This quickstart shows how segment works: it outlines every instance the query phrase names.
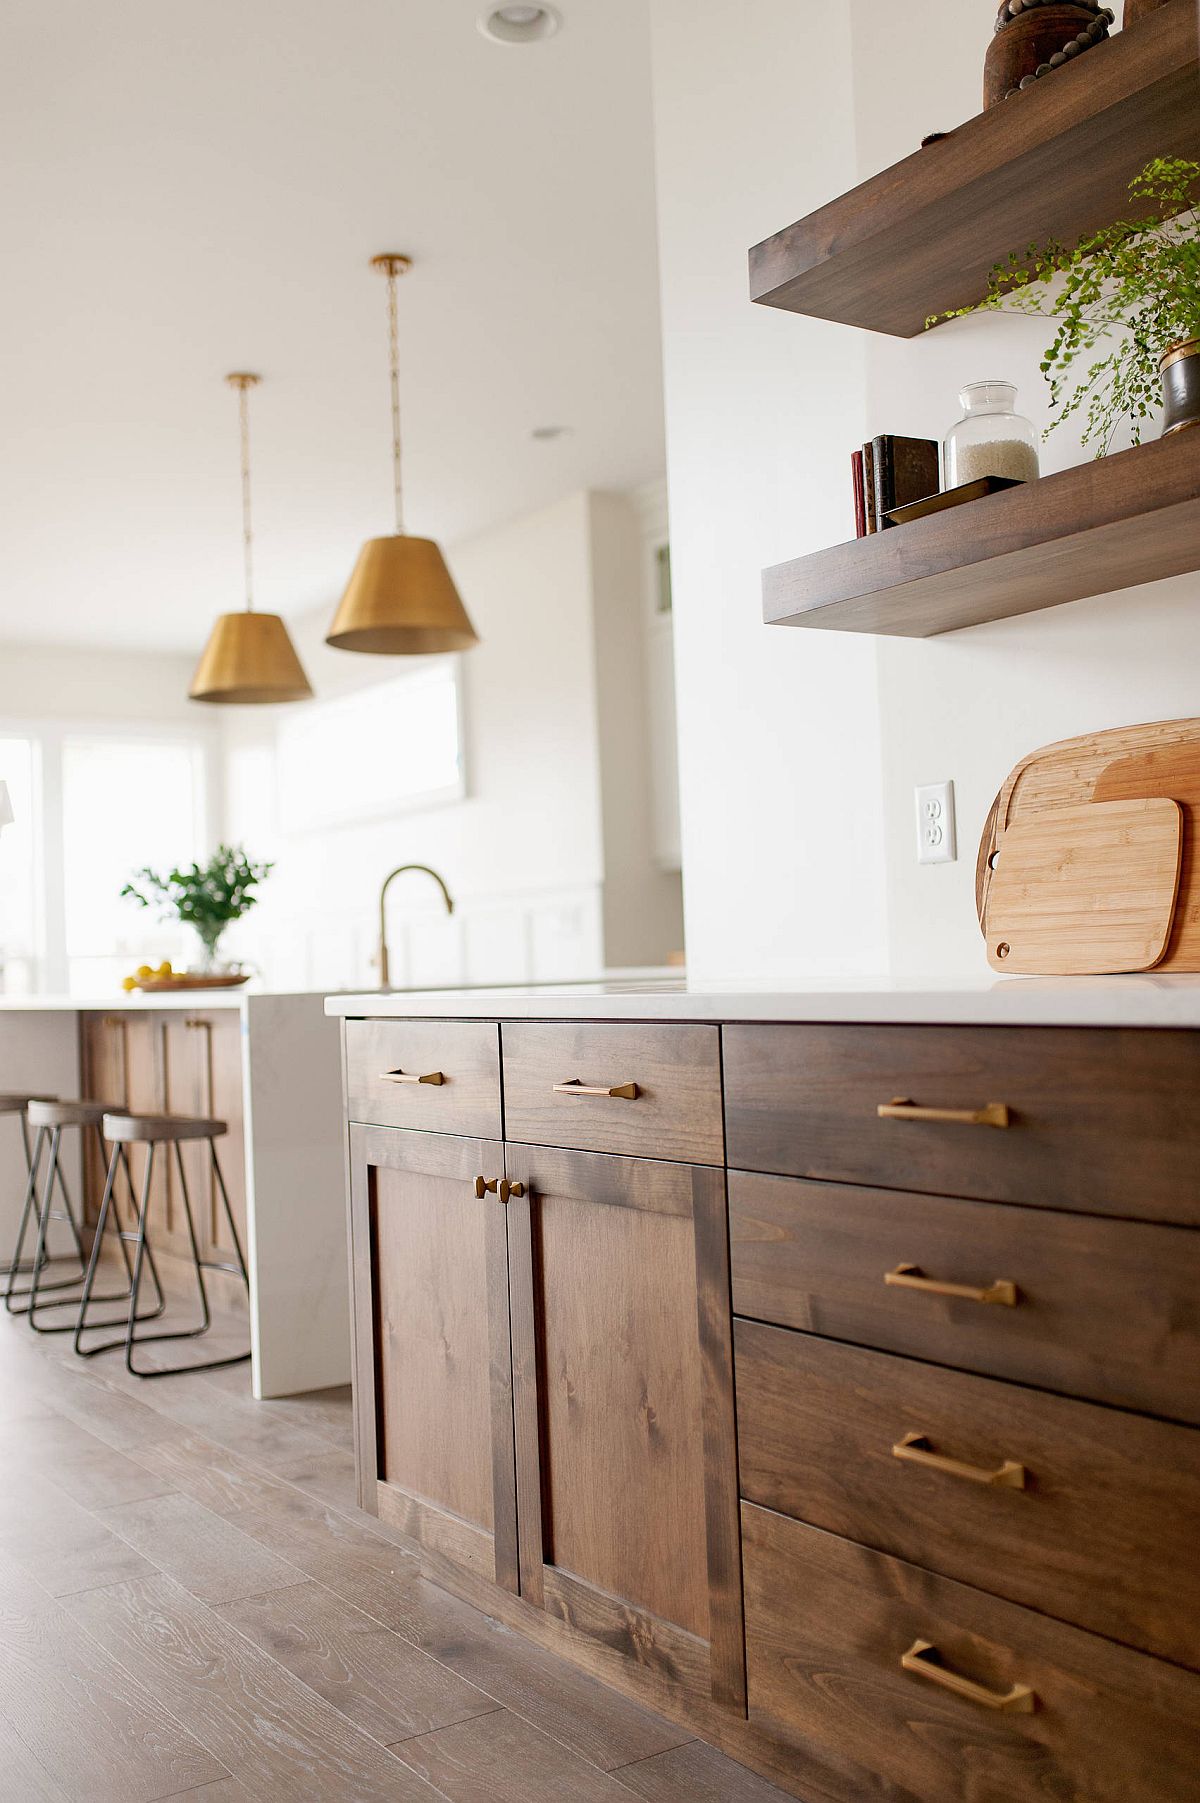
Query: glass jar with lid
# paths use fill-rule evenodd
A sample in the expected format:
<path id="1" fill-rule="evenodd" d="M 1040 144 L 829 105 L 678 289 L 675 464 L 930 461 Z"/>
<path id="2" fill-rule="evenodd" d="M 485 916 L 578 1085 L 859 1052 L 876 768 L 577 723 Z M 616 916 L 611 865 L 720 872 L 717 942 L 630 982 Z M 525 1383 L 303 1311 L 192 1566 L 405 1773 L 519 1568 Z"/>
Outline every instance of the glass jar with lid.
<path id="1" fill-rule="evenodd" d="M 943 449 L 943 479 L 946 490 L 989 476 L 1025 481 L 1036 480 L 1040 474 L 1035 432 L 1031 421 L 1015 411 L 1016 387 L 1003 381 L 986 381 L 967 384 L 958 395 L 964 413 L 947 434 Z"/>

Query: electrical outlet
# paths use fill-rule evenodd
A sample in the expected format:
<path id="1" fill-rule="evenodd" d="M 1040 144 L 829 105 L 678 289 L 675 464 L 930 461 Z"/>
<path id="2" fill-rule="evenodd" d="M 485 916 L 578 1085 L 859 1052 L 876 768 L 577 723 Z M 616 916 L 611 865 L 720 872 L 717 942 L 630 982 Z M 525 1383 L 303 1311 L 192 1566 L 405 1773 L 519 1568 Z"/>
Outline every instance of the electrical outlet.
<path id="1" fill-rule="evenodd" d="M 956 838 L 953 782 L 949 780 L 939 783 L 920 786 L 915 789 L 918 836 L 918 863 L 939 863 L 956 861 Z"/>

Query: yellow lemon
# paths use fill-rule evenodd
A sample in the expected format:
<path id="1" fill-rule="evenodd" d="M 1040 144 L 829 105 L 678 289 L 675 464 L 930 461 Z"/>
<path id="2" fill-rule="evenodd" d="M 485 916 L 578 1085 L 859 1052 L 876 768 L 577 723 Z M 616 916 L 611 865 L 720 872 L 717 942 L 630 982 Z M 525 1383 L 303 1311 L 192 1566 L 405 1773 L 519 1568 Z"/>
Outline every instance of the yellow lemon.
<path id="1" fill-rule="evenodd" d="M 121 987 L 127 993 L 136 990 L 138 983 L 137 977 L 133 976 L 128 976 L 123 979 Z"/>
<path id="2" fill-rule="evenodd" d="M 137 979 L 145 979 L 151 977 L 155 974 L 154 969 L 145 963 L 137 967 L 135 975 Z"/>
<path id="3" fill-rule="evenodd" d="M 169 977 L 173 974 L 172 969 L 172 963 L 168 960 L 164 960 L 157 969 L 156 975 L 161 978 Z"/>

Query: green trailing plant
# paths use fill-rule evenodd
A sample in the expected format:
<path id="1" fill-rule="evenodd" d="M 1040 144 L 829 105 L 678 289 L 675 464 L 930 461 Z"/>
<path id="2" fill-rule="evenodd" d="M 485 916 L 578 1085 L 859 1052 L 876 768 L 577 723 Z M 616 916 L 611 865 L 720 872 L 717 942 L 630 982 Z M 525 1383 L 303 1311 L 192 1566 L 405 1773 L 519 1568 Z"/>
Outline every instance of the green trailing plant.
<path id="1" fill-rule="evenodd" d="M 274 867 L 271 863 L 253 863 L 242 847 L 220 846 L 205 865 L 194 863 L 188 868 L 175 868 L 164 877 L 147 868 L 140 870 L 120 893 L 146 908 L 155 908 L 161 920 L 178 919 L 195 929 L 211 961 L 225 928 L 255 906 L 258 898 L 253 892 Z"/>
<path id="2" fill-rule="evenodd" d="M 1162 397 L 1159 364 L 1165 350 L 1200 335 L 1200 164 L 1180 158 L 1153 159 L 1128 186 L 1138 217 L 1111 223 L 1069 247 L 1057 241 L 1015 252 L 992 270 L 987 294 L 979 303 L 927 319 L 927 326 L 980 311 L 1009 311 L 1053 317 L 1059 326 L 1039 365 L 1050 386 L 1051 430 L 1083 411 L 1082 443 L 1097 443 L 1096 456 L 1106 455 L 1120 421 L 1129 420 L 1134 444 L 1141 442 L 1141 422 L 1157 413 Z M 1105 354 L 1088 361 L 1102 347 Z"/>

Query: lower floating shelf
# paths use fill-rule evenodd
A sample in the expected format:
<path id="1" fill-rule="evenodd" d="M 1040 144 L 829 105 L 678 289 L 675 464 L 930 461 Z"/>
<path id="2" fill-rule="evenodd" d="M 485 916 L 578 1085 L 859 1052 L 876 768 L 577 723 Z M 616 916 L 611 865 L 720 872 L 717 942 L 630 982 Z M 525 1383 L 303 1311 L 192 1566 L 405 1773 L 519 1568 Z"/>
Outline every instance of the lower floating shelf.
<path id="1" fill-rule="evenodd" d="M 1200 431 L 1198 427 L 894 528 L 772 567 L 763 572 L 763 612 L 768 624 L 906 637 L 929 637 L 1200 569 Z"/>

